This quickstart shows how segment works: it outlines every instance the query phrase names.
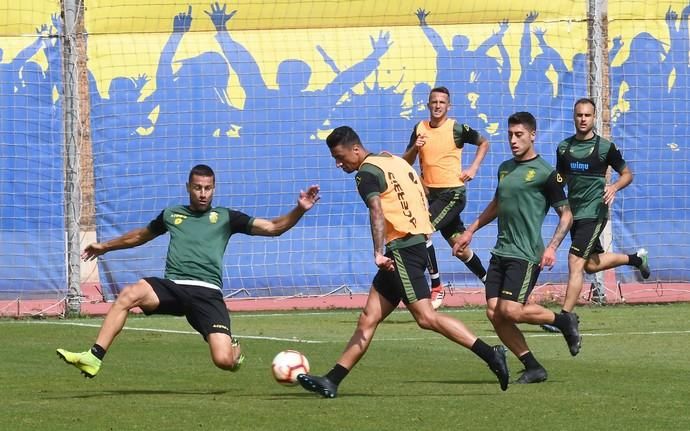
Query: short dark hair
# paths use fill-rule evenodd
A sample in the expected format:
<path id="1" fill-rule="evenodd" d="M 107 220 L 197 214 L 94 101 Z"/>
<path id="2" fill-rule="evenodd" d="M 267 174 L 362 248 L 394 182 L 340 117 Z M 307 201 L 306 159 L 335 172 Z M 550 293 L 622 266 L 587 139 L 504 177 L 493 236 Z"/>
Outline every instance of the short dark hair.
<path id="1" fill-rule="evenodd" d="M 440 93 L 446 94 L 450 101 L 450 92 L 447 87 L 443 86 L 439 86 L 434 88 L 430 91 L 429 96 L 431 96 L 431 94 L 435 92 Z"/>
<path id="2" fill-rule="evenodd" d="M 215 180 L 215 175 L 213 170 L 208 166 L 204 164 L 198 164 L 192 168 L 189 174 L 188 179 L 188 183 L 192 183 L 192 178 L 194 175 L 206 177 L 211 177 Z"/>
<path id="3" fill-rule="evenodd" d="M 356 144 L 361 145 L 361 141 L 358 135 L 351 127 L 347 126 L 340 126 L 333 130 L 328 136 L 326 140 L 327 145 L 331 149 L 337 146 L 342 145 L 348 147 L 350 147 Z"/>
<path id="4" fill-rule="evenodd" d="M 537 131 L 537 122 L 535 117 L 530 113 L 525 111 L 521 111 L 513 114 L 509 116 L 508 121 L 508 125 L 514 125 L 521 124 L 525 126 L 532 131 Z"/>
<path id="5" fill-rule="evenodd" d="M 594 107 L 594 111 L 596 114 L 596 105 L 594 101 L 590 98 L 585 97 L 577 100 L 573 106 L 573 109 L 575 109 L 578 105 L 587 103 L 592 105 L 593 109 Z"/>

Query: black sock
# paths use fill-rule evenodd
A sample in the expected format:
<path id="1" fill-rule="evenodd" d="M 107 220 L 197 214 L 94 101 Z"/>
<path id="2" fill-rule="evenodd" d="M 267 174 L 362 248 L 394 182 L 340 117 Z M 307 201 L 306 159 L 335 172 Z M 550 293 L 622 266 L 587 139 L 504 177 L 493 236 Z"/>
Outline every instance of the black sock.
<path id="1" fill-rule="evenodd" d="M 345 377 L 346 377 L 349 372 L 349 370 L 337 363 L 336 363 L 334 367 L 326 374 L 326 377 L 332 382 L 338 386 Z"/>
<path id="2" fill-rule="evenodd" d="M 557 327 L 562 330 L 568 326 L 570 322 L 570 320 L 568 316 L 568 312 L 561 311 L 561 313 L 554 313 L 555 318 L 554 319 L 553 325 Z"/>
<path id="3" fill-rule="evenodd" d="M 471 351 L 474 353 L 489 364 L 493 356 L 493 351 L 492 347 L 479 338 L 475 342 L 471 347 Z"/>
<path id="4" fill-rule="evenodd" d="M 628 265 L 639 267 L 642 263 L 642 259 L 636 254 L 632 254 L 628 255 L 629 260 Z"/>
<path id="5" fill-rule="evenodd" d="M 480 279 L 483 280 L 486 275 L 486 270 L 483 266 L 481 261 L 476 253 L 472 252 L 472 256 L 467 260 L 463 261 L 468 268 Z"/>
<path id="6" fill-rule="evenodd" d="M 426 244 L 428 255 L 428 260 L 427 265 L 428 269 L 431 279 L 431 284 L 432 288 L 439 287 L 441 284 L 441 280 L 436 257 L 435 249 L 431 240 L 427 240 Z"/>
<path id="7" fill-rule="evenodd" d="M 528 351 L 528 352 L 521 356 L 519 359 L 523 365 L 524 365 L 527 370 L 531 369 L 542 368 L 541 364 L 538 362 L 531 352 L 532 351 Z"/>
<path id="8" fill-rule="evenodd" d="M 106 350 L 98 344 L 94 344 L 91 348 L 90 350 L 92 354 L 100 360 L 104 360 L 103 359 L 106 354 Z"/>

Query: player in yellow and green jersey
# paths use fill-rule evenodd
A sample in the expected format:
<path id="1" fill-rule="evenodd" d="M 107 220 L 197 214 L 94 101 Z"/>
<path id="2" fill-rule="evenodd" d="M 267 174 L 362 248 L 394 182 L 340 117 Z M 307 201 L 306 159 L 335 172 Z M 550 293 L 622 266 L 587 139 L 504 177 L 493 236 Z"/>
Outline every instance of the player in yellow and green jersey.
<path id="1" fill-rule="evenodd" d="M 207 165 L 197 165 L 190 171 L 186 188 L 189 195 L 189 204 L 166 208 L 145 227 L 139 228 L 106 242 L 89 244 L 81 256 L 89 261 L 110 251 L 140 246 L 167 232 L 170 236 L 164 277 L 146 277 L 124 288 L 108 312 L 91 349 L 83 352 L 71 352 L 64 349 L 57 349 L 58 356 L 81 371 L 86 377 L 93 378 L 99 371 L 106 352 L 124 326 L 130 310 L 138 306 L 146 315 L 157 314 L 184 316 L 193 328 L 200 333 L 209 346 L 213 363 L 223 370 L 236 371 L 244 360 L 238 340 L 232 337 L 229 316 L 222 293 L 222 277 L 223 257 L 230 237 L 234 234 L 277 236 L 292 228 L 319 199 L 319 186 L 313 185 L 300 193 L 297 204 L 289 213 L 270 220 L 251 217 L 239 211 L 211 205 L 215 189 L 215 173 Z"/>

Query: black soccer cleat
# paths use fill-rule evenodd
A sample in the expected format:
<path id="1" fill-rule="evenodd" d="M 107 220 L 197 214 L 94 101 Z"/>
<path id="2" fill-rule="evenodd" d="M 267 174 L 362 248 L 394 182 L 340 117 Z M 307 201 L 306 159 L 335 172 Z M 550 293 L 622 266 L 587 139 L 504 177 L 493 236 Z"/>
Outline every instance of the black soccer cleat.
<path id="1" fill-rule="evenodd" d="M 315 392 L 325 398 L 336 398 L 338 386 L 326 377 L 315 376 L 307 374 L 299 374 L 296 379 L 302 387 L 308 391 Z"/>
<path id="2" fill-rule="evenodd" d="M 576 313 L 569 312 L 567 313 L 562 313 L 568 318 L 568 322 L 566 326 L 560 329 L 563 334 L 568 346 L 570 352 L 572 356 L 576 356 L 579 353 L 581 346 L 582 337 L 579 332 L 579 318 Z"/>
<path id="3" fill-rule="evenodd" d="M 527 369 L 522 371 L 522 375 L 514 382 L 517 384 L 524 384 L 537 383 L 546 381 L 548 377 L 547 372 L 542 366 L 532 369 Z"/>
<path id="4" fill-rule="evenodd" d="M 502 391 L 507 391 L 509 380 L 509 372 L 506 357 L 506 348 L 501 345 L 492 346 L 493 356 L 488 364 L 488 365 L 491 370 L 497 377 Z"/>
<path id="5" fill-rule="evenodd" d="M 651 275 L 649 266 L 648 257 L 648 251 L 642 247 L 641 249 L 637 250 L 636 255 L 641 259 L 642 263 L 637 267 L 643 279 L 648 279 Z"/>

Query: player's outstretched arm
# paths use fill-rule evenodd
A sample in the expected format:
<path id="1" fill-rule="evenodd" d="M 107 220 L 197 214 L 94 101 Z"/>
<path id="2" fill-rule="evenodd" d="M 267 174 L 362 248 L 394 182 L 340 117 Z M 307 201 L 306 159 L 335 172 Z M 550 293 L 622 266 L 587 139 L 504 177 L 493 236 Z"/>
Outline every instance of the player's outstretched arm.
<path id="1" fill-rule="evenodd" d="M 286 214 L 271 220 L 263 219 L 255 219 L 252 227 L 251 234 L 261 236 L 278 236 L 295 226 L 302 216 L 313 207 L 320 198 L 319 193 L 320 189 L 318 185 L 312 185 L 305 191 L 300 191 L 298 202 L 296 206 L 291 211 Z"/>
<path id="2" fill-rule="evenodd" d="M 132 248 L 143 244 L 155 238 L 157 235 L 151 232 L 147 227 L 143 227 L 130 231 L 119 237 L 102 243 L 92 243 L 85 248 L 81 256 L 83 260 L 92 260 L 101 255 L 113 250 Z"/>

